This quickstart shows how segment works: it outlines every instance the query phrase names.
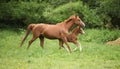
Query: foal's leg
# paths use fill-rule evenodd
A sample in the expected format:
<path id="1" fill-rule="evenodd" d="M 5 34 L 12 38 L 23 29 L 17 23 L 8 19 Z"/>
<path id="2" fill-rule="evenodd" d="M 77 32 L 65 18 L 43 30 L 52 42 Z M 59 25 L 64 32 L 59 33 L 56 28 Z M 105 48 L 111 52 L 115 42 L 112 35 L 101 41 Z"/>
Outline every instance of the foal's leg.
<path id="1" fill-rule="evenodd" d="M 81 44 L 77 41 L 72 42 L 77 46 L 73 51 L 76 51 L 79 47 L 80 53 L 82 50 Z"/>
<path id="2" fill-rule="evenodd" d="M 44 36 L 40 35 L 42 36 L 39 36 L 40 41 L 40 45 L 43 49 L 44 47 Z"/>

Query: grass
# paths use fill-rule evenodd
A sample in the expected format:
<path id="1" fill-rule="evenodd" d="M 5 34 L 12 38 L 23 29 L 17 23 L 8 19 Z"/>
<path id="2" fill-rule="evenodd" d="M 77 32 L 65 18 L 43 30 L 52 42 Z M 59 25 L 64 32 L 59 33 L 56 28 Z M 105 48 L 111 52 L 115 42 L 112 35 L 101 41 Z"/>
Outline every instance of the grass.
<path id="1" fill-rule="evenodd" d="M 81 52 L 77 51 L 70 54 L 70 55 L 63 49 L 59 50 L 58 47 L 59 49 L 58 41 L 56 40 L 51 40 L 45 39 L 45 47 L 43 50 L 39 45 L 39 39 L 38 39 L 34 42 L 33 43 L 29 49 L 30 50 L 26 50 L 28 41 L 31 39 L 31 35 L 28 37 L 23 46 L 24 47 L 19 47 L 19 44 L 25 33 L 23 30 L 16 31 L 10 30 L 1 29 L 0 32 L 0 69 L 120 69 L 120 46 L 114 46 L 106 45 L 105 42 L 99 41 L 98 38 L 95 42 L 96 35 L 94 38 L 90 36 L 92 35 L 94 31 L 97 34 L 96 32 L 98 32 L 101 30 L 86 29 L 86 35 L 85 35 L 80 36 L 79 34 L 81 45 L 82 43 L 83 51 Z M 102 31 L 101 34 L 99 35 L 98 36 L 103 36 L 102 34 L 107 30 L 102 30 Z M 70 43 L 70 46 L 73 48 L 75 48 L 75 45 Z M 105 39 L 109 37 L 104 37 Z M 110 33 L 113 32 L 112 30 Z M 103 39 L 102 37 L 101 40 Z M 114 32 L 116 32 L 115 30 Z M 119 36 L 118 34 L 117 36 Z M 118 33 L 118 30 L 117 31 Z M 90 39 L 91 38 L 91 41 Z"/>

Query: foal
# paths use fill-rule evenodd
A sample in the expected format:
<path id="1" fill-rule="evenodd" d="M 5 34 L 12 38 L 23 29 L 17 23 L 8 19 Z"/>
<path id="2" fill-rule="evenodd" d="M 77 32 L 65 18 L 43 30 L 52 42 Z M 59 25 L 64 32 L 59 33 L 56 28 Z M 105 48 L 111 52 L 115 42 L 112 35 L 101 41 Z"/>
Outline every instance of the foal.
<path id="1" fill-rule="evenodd" d="M 75 51 L 79 46 L 80 53 L 82 50 L 81 44 L 78 42 L 78 35 L 79 33 L 84 34 L 85 33 L 83 29 L 79 27 L 80 28 L 75 28 L 73 29 L 71 34 L 67 35 L 67 41 L 70 42 L 74 43 L 77 47 L 72 51 Z M 60 42 L 60 50 L 62 46 L 63 48 L 64 46 L 63 47 L 64 42 Z"/>

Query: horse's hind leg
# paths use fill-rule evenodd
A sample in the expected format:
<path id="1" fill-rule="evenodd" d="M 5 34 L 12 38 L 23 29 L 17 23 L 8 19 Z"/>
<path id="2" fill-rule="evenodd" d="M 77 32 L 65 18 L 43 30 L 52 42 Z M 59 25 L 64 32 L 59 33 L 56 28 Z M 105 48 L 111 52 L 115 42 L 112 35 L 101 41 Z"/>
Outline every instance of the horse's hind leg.
<path id="1" fill-rule="evenodd" d="M 44 47 L 44 36 L 42 35 L 39 36 L 40 41 L 40 45 L 43 49 Z"/>
<path id="2" fill-rule="evenodd" d="M 38 37 L 38 36 L 34 34 L 32 38 L 29 42 L 27 49 L 29 49 L 29 48 L 33 41 L 35 41 Z"/>

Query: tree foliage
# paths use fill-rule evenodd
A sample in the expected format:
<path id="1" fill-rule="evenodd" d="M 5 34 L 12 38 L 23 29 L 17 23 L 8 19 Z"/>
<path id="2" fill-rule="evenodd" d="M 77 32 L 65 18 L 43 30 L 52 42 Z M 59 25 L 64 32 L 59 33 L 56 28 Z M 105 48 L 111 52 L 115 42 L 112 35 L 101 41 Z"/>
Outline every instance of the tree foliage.
<path id="1" fill-rule="evenodd" d="M 36 2 L 10 2 L 8 3 L 4 3 L 0 4 L 2 7 L 0 7 L 0 9 L 3 9 L 1 10 L 0 11 L 0 16 L 1 14 L 0 19 L 1 21 L 8 24 L 8 21 L 10 23 L 17 24 L 17 25 L 21 23 L 26 24 L 30 23 L 31 22 L 36 22 L 34 23 L 39 22 L 40 22 L 40 18 L 42 22 L 43 18 L 42 20 L 42 11 L 43 13 L 45 6 L 46 8 L 46 5 L 42 3 L 43 4 L 40 4 Z"/>
<path id="2" fill-rule="evenodd" d="M 120 8 L 120 1 L 118 0 L 17 0 L 2 0 L 0 4 L 0 16 L 1 28 L 3 24 L 4 25 L 13 25 L 17 27 L 22 27 L 27 25 L 31 23 L 38 23 L 42 22 L 47 23 L 55 23 L 60 22 L 66 19 L 70 16 L 75 14 L 79 15 L 82 20 L 87 24 L 87 27 L 107 27 L 111 28 L 113 24 L 114 27 L 120 27 Z"/>
<path id="3" fill-rule="evenodd" d="M 84 3 L 87 3 L 87 6 L 88 4 L 91 9 L 95 9 L 96 10 L 98 15 L 101 17 L 104 22 L 104 26 L 110 27 L 111 26 L 111 24 L 115 27 L 120 27 L 120 0 L 83 0 Z M 108 26 L 109 24 L 110 26 Z"/>
<path id="4" fill-rule="evenodd" d="M 111 22 L 113 26 L 114 24 L 115 27 L 119 26 L 120 28 L 120 0 L 102 0 L 100 3 L 100 7 L 98 9 L 99 12 L 109 17 L 110 18 L 112 19 L 108 21 Z"/>
<path id="5" fill-rule="evenodd" d="M 100 17 L 96 14 L 96 11 L 89 9 L 89 7 L 85 5 L 84 6 L 82 2 L 69 2 L 69 3 L 62 5 L 56 8 L 54 8 L 54 10 L 49 9 L 51 10 L 49 11 L 44 12 L 44 15 L 47 19 L 48 17 L 48 20 L 52 22 L 52 21 L 55 22 L 60 22 L 66 19 L 71 15 L 75 14 L 79 15 L 82 20 L 87 24 L 90 25 L 94 24 L 94 26 L 101 26 L 103 24 Z"/>

